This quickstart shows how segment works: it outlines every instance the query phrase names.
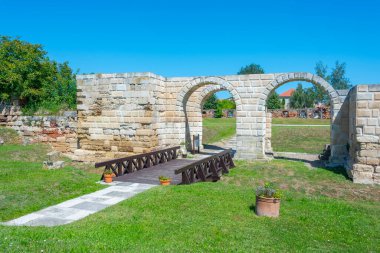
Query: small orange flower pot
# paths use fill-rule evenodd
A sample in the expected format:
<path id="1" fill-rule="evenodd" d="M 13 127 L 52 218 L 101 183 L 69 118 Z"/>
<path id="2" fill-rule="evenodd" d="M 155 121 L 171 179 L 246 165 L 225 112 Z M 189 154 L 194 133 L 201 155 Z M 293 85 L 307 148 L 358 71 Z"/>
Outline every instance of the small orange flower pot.
<path id="1" fill-rule="evenodd" d="M 171 184 L 171 180 L 160 180 L 160 184 L 164 186 L 167 186 Z"/>
<path id="2" fill-rule="evenodd" d="M 113 179 L 113 175 L 111 174 L 104 174 L 104 182 L 107 183 L 112 183 Z"/>
<path id="3" fill-rule="evenodd" d="M 268 198 L 257 196 L 256 197 L 256 213 L 258 216 L 277 217 L 279 216 L 280 206 L 280 199 L 274 198 Z"/>

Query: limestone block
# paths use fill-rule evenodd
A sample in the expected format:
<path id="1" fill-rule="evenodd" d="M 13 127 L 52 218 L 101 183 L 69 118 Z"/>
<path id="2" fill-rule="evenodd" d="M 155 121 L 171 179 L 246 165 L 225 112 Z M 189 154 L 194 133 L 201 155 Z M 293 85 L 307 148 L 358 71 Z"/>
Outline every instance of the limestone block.
<path id="1" fill-rule="evenodd" d="M 361 92 L 368 92 L 368 85 L 358 85 L 357 88 L 358 93 Z"/>
<path id="2" fill-rule="evenodd" d="M 373 100 L 374 98 L 374 94 L 372 93 L 358 93 L 357 96 L 357 100 Z"/>
<path id="3" fill-rule="evenodd" d="M 372 113 L 372 111 L 367 109 L 358 109 L 357 112 L 357 117 L 371 117 Z"/>
<path id="4" fill-rule="evenodd" d="M 362 109 L 367 109 L 368 107 L 368 101 L 360 101 L 356 102 L 356 104 L 357 108 Z"/>
<path id="5" fill-rule="evenodd" d="M 59 169 L 64 167 L 64 163 L 66 162 L 62 161 L 58 161 L 54 162 L 44 161 L 43 164 L 44 168 L 51 170 L 52 169 Z"/>
<path id="6" fill-rule="evenodd" d="M 368 118 L 367 121 L 367 125 L 370 126 L 377 126 L 378 125 L 378 121 L 380 121 L 376 118 Z"/>
<path id="7" fill-rule="evenodd" d="M 377 166 L 375 165 L 380 165 L 379 158 L 369 157 L 366 158 L 366 162 L 368 165 L 372 165 Z"/>
<path id="8" fill-rule="evenodd" d="M 359 156 L 366 157 L 370 157 L 377 158 L 378 156 L 378 151 L 376 150 L 362 150 L 359 152 Z"/>
<path id="9" fill-rule="evenodd" d="M 377 102 L 368 102 L 368 108 L 371 109 L 379 109 L 380 107 L 380 101 L 375 101 Z"/>
<path id="10" fill-rule="evenodd" d="M 374 171 L 374 167 L 370 165 L 358 164 L 354 164 L 353 167 L 353 172 L 369 172 L 373 173 Z"/>
<path id="11" fill-rule="evenodd" d="M 65 142 L 66 141 L 66 137 L 65 136 L 61 136 L 56 138 L 57 142 Z"/>
<path id="12" fill-rule="evenodd" d="M 357 163 L 366 164 L 366 157 L 356 156 L 355 155 L 354 161 Z"/>
<path id="13" fill-rule="evenodd" d="M 370 92 L 380 92 L 380 85 L 368 85 L 368 88 Z"/>
<path id="14" fill-rule="evenodd" d="M 364 135 L 362 136 L 358 136 L 357 139 L 358 142 L 367 143 L 371 143 L 371 142 L 375 143 L 379 142 L 379 136 L 371 135 Z"/>
<path id="15" fill-rule="evenodd" d="M 364 126 L 363 130 L 363 134 L 368 135 L 374 135 L 376 134 L 375 129 L 375 127 L 371 126 Z"/>
<path id="16" fill-rule="evenodd" d="M 374 183 L 376 184 L 380 184 L 380 173 L 374 173 L 373 175 Z"/>
<path id="17" fill-rule="evenodd" d="M 356 126 L 362 126 L 366 125 L 367 119 L 365 118 L 356 118 Z"/>
<path id="18" fill-rule="evenodd" d="M 365 149 L 373 151 L 376 151 L 379 155 L 380 153 L 380 144 L 378 143 L 367 143 Z"/>
<path id="19" fill-rule="evenodd" d="M 373 177 L 373 173 L 371 172 L 364 172 L 352 171 L 353 177 L 353 181 L 354 183 L 367 184 L 373 184 L 374 182 Z"/>

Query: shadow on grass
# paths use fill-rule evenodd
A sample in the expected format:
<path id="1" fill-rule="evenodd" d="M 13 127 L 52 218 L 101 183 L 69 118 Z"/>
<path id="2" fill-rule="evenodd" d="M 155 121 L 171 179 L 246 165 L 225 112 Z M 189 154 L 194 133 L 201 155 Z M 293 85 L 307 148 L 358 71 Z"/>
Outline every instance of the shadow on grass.
<path id="1" fill-rule="evenodd" d="M 276 159 L 283 160 L 295 161 L 302 162 L 309 164 L 312 168 L 319 169 L 323 169 L 334 173 L 335 174 L 341 175 L 345 177 L 347 180 L 351 180 L 351 179 L 348 175 L 344 167 L 341 166 L 337 167 L 330 167 L 326 166 L 326 162 L 318 159 L 310 161 L 310 160 L 299 158 L 290 158 L 278 156 L 273 157 Z"/>
<path id="2" fill-rule="evenodd" d="M 226 149 L 215 145 L 205 144 L 203 144 L 205 150 L 206 149 L 210 150 L 221 151 L 226 150 Z M 232 156 L 233 158 L 236 152 L 236 150 L 234 149 L 232 149 Z M 205 154 L 212 154 L 214 153 L 202 152 L 200 153 Z"/>
<path id="3" fill-rule="evenodd" d="M 324 169 L 328 171 L 332 172 L 339 175 L 343 175 L 347 180 L 351 180 L 351 179 L 348 175 L 345 168 L 341 166 L 337 167 L 325 167 L 321 168 Z"/>
<path id="4" fill-rule="evenodd" d="M 252 203 L 249 207 L 250 210 L 255 213 L 256 206 L 253 204 Z"/>

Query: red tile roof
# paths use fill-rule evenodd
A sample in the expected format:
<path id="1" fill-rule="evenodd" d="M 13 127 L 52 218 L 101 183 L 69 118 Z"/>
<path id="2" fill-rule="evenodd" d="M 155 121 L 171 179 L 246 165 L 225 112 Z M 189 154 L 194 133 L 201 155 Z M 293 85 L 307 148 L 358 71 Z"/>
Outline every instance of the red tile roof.
<path id="1" fill-rule="evenodd" d="M 291 88 L 293 89 L 290 89 L 284 92 L 279 95 L 281 97 L 292 97 L 290 96 L 294 93 L 295 89 Z"/>

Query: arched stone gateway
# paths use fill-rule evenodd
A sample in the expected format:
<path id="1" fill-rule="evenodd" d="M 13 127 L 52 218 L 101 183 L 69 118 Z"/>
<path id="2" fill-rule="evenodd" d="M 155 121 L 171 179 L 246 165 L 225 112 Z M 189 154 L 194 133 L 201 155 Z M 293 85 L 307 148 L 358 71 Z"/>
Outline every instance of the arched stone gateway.
<path id="1" fill-rule="evenodd" d="M 226 90 L 230 92 L 236 104 L 236 110 L 237 112 L 241 111 L 241 98 L 233 85 L 224 79 L 219 77 L 204 77 L 202 78 L 195 78 L 187 83 L 181 90 L 177 99 L 177 111 L 181 113 L 181 117 L 185 119 L 182 124 L 181 128 L 185 129 L 185 135 L 177 137 L 181 139 L 185 137 L 184 141 L 190 149 L 191 146 L 191 135 L 199 135 L 201 141 L 203 140 L 202 131 L 202 107 L 205 99 L 217 91 Z"/>
<path id="2" fill-rule="evenodd" d="M 331 162 L 338 164 L 350 163 L 348 167 L 357 162 L 353 156 L 359 152 L 352 151 L 357 142 L 353 139 L 358 134 L 371 134 L 380 135 L 380 127 L 358 129 L 352 121 L 357 117 L 354 94 L 348 99 L 343 98 L 323 79 L 310 73 L 286 73 L 247 75 L 235 75 L 212 77 L 173 77 L 167 78 L 150 73 L 127 73 L 125 74 L 109 74 L 81 75 L 77 76 L 78 92 L 78 144 L 80 148 L 77 152 L 86 156 L 107 158 L 122 156 L 128 154 L 145 152 L 150 150 L 184 143 L 188 140 L 190 135 L 202 132 L 202 102 L 212 93 L 219 90 L 228 90 L 236 102 L 237 116 L 236 126 L 237 130 L 237 158 L 253 160 L 260 159 L 266 159 L 265 146 L 268 126 L 267 122 L 266 101 L 270 92 L 283 84 L 293 81 L 306 81 L 324 88 L 330 96 L 332 108 L 331 140 L 332 148 Z M 371 94 L 374 99 L 378 99 L 379 95 Z M 378 162 L 377 158 L 372 159 L 373 163 Z M 353 154 L 350 160 L 349 153 Z M 368 117 L 369 113 L 363 113 Z"/>
<path id="3" fill-rule="evenodd" d="M 341 115 L 339 115 L 340 107 L 341 109 L 342 102 L 337 92 L 329 83 L 319 76 L 308 73 L 289 73 L 277 76 L 274 80 L 267 85 L 267 89 L 264 91 L 265 101 L 267 100 L 270 93 L 277 88 L 282 85 L 289 82 L 300 81 L 304 81 L 309 82 L 313 84 L 322 88 L 329 95 L 331 107 L 331 123 L 330 140 L 332 156 L 334 159 L 330 161 L 337 163 L 342 162 L 347 153 L 346 146 L 347 144 L 348 132 L 341 128 Z"/>

